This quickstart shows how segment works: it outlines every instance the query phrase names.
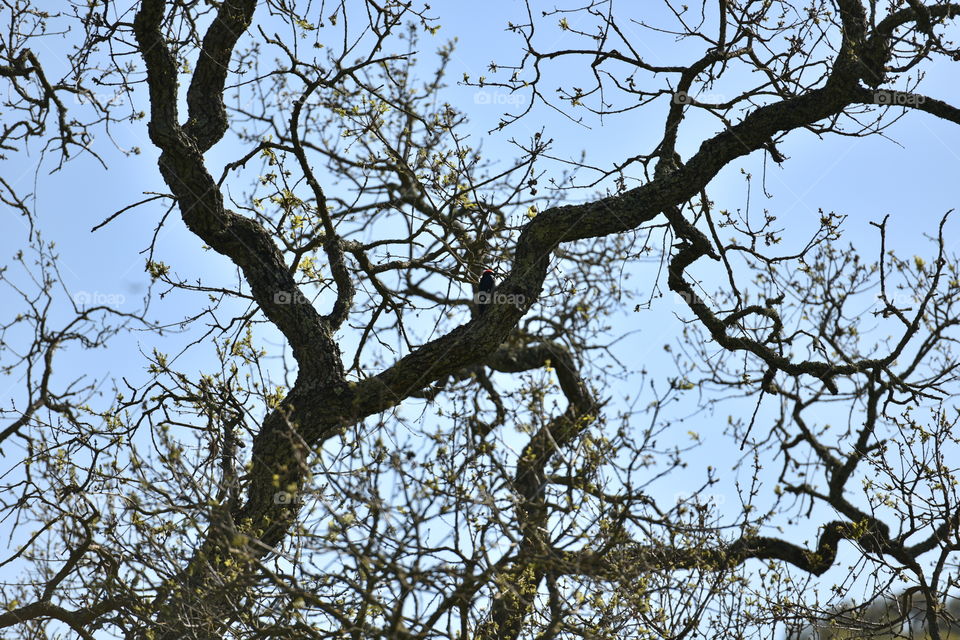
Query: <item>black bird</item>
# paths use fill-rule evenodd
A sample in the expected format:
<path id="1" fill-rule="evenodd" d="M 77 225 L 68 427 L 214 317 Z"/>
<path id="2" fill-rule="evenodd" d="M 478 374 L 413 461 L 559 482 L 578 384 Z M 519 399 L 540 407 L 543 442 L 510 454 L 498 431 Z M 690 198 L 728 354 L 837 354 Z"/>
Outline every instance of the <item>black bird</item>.
<path id="1" fill-rule="evenodd" d="M 493 295 L 496 285 L 493 270 L 488 268 L 484 270 L 478 285 L 477 295 L 475 300 L 478 307 L 479 314 L 483 315 L 493 301 Z"/>

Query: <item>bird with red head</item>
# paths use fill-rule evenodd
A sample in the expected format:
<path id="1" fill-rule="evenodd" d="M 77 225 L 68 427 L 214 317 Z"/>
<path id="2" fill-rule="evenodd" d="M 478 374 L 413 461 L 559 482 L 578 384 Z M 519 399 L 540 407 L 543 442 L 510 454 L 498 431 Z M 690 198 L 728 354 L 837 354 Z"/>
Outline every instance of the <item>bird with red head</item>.
<path id="1" fill-rule="evenodd" d="M 493 302 L 493 296 L 496 285 L 496 281 L 494 275 L 494 271 L 487 267 L 483 272 L 478 285 L 475 301 L 478 307 L 478 314 L 483 315 Z"/>

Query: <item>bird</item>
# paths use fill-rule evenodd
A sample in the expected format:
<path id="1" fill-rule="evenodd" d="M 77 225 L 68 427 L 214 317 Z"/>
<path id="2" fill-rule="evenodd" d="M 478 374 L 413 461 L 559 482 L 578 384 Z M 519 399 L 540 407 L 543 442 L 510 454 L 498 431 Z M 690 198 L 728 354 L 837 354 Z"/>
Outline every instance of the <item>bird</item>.
<path id="1" fill-rule="evenodd" d="M 494 272 L 492 269 L 487 268 L 483 272 L 478 285 L 476 298 L 475 299 L 478 309 L 479 314 L 483 315 L 493 301 L 493 293 L 496 287 Z"/>

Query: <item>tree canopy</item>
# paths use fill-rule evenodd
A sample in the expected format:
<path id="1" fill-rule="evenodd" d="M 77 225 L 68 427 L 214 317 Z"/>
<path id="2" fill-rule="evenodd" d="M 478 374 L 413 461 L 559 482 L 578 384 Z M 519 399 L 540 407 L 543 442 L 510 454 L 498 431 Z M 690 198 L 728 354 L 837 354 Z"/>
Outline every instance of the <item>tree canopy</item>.
<path id="1" fill-rule="evenodd" d="M 4 566 L 0 627 L 17 638 L 731 638 L 788 636 L 842 627 L 859 637 L 888 637 L 912 626 L 937 639 L 956 627 L 949 602 L 958 596 L 957 355 L 960 285 L 950 211 L 929 211 L 918 192 L 916 235 L 927 234 L 926 254 L 901 258 L 886 214 L 871 212 L 872 244 L 844 237 L 846 212 L 821 210 L 813 221 L 711 195 L 737 161 L 755 160 L 771 172 L 793 160 L 784 150 L 798 135 L 882 137 L 898 119 L 960 123 L 960 109 L 928 90 L 927 74 L 960 60 L 954 38 L 960 5 L 943 0 L 755 1 L 528 4 L 491 39 L 488 69 L 454 76 L 458 47 L 443 18 L 458 9 L 406 1 L 166 0 L 68 2 L 45 10 L 26 0 L 4 0 L 0 36 L 0 199 L 6 215 L 25 222 L 19 250 L 0 274 L 7 303 L 0 319 L 0 365 L 11 384 L 2 411 Z M 41 190 L 48 171 L 75 178 L 76 195 L 130 188 L 128 204 L 110 213 L 79 205 L 74 211 L 97 234 L 136 218 L 150 289 L 137 310 L 104 294 L 73 296 L 23 168 Z M 681 319 L 657 360 L 624 348 L 634 328 L 664 315 Z M 119 157 L 154 156 L 162 190 L 110 182 Z M 694 469 L 701 430 L 725 441 L 738 458 Z M 504 112 L 487 136 L 468 135 L 469 117 L 480 104 Z M 487 266 L 500 280 L 486 313 L 478 314 L 474 287 Z M 591 140 L 610 126 L 627 152 L 611 161 Z M 173 253 L 162 239 L 181 230 L 198 245 Z M 110 356 L 109 372 L 94 371 L 92 352 Z M 474 92 L 473 105 L 447 99 L 463 88 Z M 149 137 L 142 147 L 120 140 L 130 131 Z M 882 620 L 848 614 L 883 606 Z M 664 491 L 693 483 L 698 487 L 677 499 Z"/>

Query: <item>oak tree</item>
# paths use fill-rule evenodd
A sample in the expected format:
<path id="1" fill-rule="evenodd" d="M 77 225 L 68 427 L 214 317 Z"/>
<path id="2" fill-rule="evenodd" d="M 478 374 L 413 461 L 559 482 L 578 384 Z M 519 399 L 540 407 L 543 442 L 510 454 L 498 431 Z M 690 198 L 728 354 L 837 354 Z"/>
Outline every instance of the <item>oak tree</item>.
<path id="1" fill-rule="evenodd" d="M 885 634 L 919 610 L 930 638 L 951 627 L 946 600 L 956 596 L 960 515 L 956 471 L 958 275 L 945 211 L 931 211 L 929 256 L 904 259 L 888 248 L 888 218 L 874 217 L 875 246 L 846 243 L 842 214 L 824 211 L 813 227 L 710 197 L 719 174 L 744 158 L 774 166 L 791 162 L 781 148 L 805 130 L 823 138 L 880 135 L 899 117 L 960 123 L 960 109 L 925 91 L 920 70 L 960 59 L 952 39 L 960 5 L 944 0 L 753 1 L 626 6 L 600 0 L 527 7 L 498 35 L 488 71 L 450 78 L 457 56 L 439 9 L 409 1 L 167 0 L 69 2 L 46 11 L 25 0 L 3 0 L 0 48 L 2 206 L 29 223 L 23 249 L 1 274 L 8 300 L 0 331 L 0 365 L 14 383 L 2 411 L 3 521 L 13 546 L 1 558 L 5 637 L 238 638 L 764 638 L 823 626 L 856 583 L 862 608 L 897 593 L 904 612 L 856 632 Z M 151 293 L 139 311 L 66 295 L 56 248 L 44 239 L 45 220 L 10 172 L 14 162 L 70 174 L 77 158 L 104 159 L 120 127 L 149 135 L 149 145 L 120 152 L 155 156 L 163 188 L 110 214 L 79 208 L 95 234 L 133 215 L 142 221 Z M 684 323 L 664 356 L 672 367 L 649 367 L 618 347 L 636 323 L 669 300 Z M 687 414 L 714 426 L 741 457 L 701 472 L 690 467 Z M 452 84 L 505 108 L 489 139 L 515 152 L 508 160 L 467 131 L 472 106 L 446 100 Z M 170 228 L 184 228 L 232 274 L 207 274 L 160 244 Z M 584 127 L 612 122 L 634 141 L 624 157 L 597 156 Z M 69 379 L 57 371 L 99 348 L 116 355 L 112 373 Z M 498 271 L 496 295 L 482 316 L 473 301 L 474 285 L 487 266 Z M 720 506 L 709 495 L 733 464 L 741 492 Z M 693 476 L 704 483 L 680 501 L 665 498 L 659 486 Z M 124 335 L 137 335 L 139 362 L 111 349 Z M 850 563 L 850 582 L 819 583 L 817 578 Z M 563 139 L 588 150 L 577 160 L 553 151 Z"/>

